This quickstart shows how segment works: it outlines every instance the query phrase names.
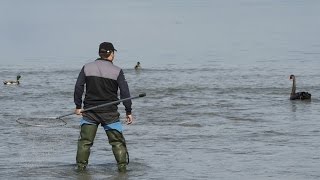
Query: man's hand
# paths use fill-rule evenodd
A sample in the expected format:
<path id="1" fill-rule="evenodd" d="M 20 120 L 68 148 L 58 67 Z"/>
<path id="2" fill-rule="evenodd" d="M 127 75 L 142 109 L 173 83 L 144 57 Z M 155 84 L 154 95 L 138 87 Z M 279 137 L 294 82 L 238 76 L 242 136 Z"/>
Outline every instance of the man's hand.
<path id="1" fill-rule="evenodd" d="M 82 115 L 81 111 L 84 109 L 75 109 L 74 113 L 77 115 Z"/>
<path id="2" fill-rule="evenodd" d="M 130 115 L 126 115 L 126 121 L 127 125 L 132 124 L 133 120 L 133 117 L 131 113 Z"/>

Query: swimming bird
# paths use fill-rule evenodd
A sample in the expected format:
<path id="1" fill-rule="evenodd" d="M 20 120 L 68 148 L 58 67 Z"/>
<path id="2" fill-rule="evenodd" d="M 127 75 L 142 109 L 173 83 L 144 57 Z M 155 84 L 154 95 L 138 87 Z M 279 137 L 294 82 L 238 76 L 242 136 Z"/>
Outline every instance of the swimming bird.
<path id="1" fill-rule="evenodd" d="M 142 68 L 141 67 L 140 62 L 137 62 L 137 63 L 134 68 L 136 69 L 134 70 L 138 70 Z"/>
<path id="2" fill-rule="evenodd" d="M 307 92 L 297 92 L 296 94 L 296 80 L 294 75 L 290 75 L 290 80 L 292 80 L 293 81 L 291 94 L 290 95 L 290 100 L 310 100 L 311 98 L 311 94 Z"/>
<path id="3" fill-rule="evenodd" d="M 21 75 L 17 75 L 16 80 L 17 81 L 11 80 L 2 82 L 4 83 L 4 85 L 16 84 L 20 84 L 19 80 L 21 77 Z"/>

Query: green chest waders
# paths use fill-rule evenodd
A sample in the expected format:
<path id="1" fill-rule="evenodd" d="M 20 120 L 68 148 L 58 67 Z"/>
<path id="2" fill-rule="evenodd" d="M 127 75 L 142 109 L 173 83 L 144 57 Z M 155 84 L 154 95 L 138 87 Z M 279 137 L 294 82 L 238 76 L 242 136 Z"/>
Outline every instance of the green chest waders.
<path id="1" fill-rule="evenodd" d="M 118 165 L 118 169 L 120 172 L 124 172 L 126 171 L 127 159 L 129 159 L 127 150 L 126 145 L 126 143 L 123 134 L 116 130 L 112 130 L 114 129 L 110 130 L 107 130 L 106 133 L 108 137 L 109 141 L 109 144 L 112 145 L 112 150 Z"/>
<path id="2" fill-rule="evenodd" d="M 83 170 L 86 168 L 90 154 L 90 148 L 92 147 L 96 134 L 98 126 L 96 125 L 88 125 L 86 124 L 81 126 L 80 136 L 78 142 L 78 147 L 76 159 L 78 170 Z"/>
<path id="3" fill-rule="evenodd" d="M 96 134 L 98 126 L 96 125 L 91 125 L 85 124 L 81 126 L 80 137 L 78 141 L 78 147 L 76 159 L 78 170 L 85 170 L 87 165 L 88 165 L 88 161 L 90 154 L 90 148 L 92 147 Z M 109 144 L 113 147 L 112 148 L 113 153 L 118 165 L 118 169 L 121 173 L 126 171 L 127 159 L 129 159 L 125 140 L 123 135 L 119 131 L 111 129 L 106 131 L 109 140 Z"/>

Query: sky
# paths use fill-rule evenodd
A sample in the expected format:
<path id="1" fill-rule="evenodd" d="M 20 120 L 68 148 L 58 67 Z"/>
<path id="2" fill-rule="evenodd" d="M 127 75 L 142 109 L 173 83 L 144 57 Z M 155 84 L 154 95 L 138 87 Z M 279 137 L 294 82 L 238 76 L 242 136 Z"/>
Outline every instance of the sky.
<path id="1" fill-rule="evenodd" d="M 128 0 L 112 1 L 98 0 L 89 2 L 84 0 L 0 0 L 0 34 L 1 38 L 0 45 L 1 51 L 0 62 L 20 63 L 25 60 L 36 59 L 51 59 L 63 61 L 78 59 L 82 62 L 97 56 L 98 45 L 104 41 L 111 41 L 118 50 L 118 57 L 124 64 L 129 62 L 131 64 L 139 61 L 151 64 L 168 64 L 172 61 L 193 61 L 193 59 L 205 59 L 209 57 L 234 61 L 257 60 L 262 57 L 268 57 L 269 51 L 278 56 L 285 56 L 290 51 L 317 51 L 320 46 L 318 33 L 320 29 L 319 13 L 320 9 L 320 1 L 311 0 L 306 2 L 295 0 L 290 1 L 286 0 L 227 0 L 223 1 L 217 0 L 168 0 L 164 1 L 150 0 Z"/>

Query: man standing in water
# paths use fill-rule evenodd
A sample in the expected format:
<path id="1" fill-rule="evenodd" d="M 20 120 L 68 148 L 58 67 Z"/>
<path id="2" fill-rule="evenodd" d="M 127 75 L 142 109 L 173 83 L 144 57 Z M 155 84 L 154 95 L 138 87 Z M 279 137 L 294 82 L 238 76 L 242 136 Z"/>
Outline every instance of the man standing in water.
<path id="1" fill-rule="evenodd" d="M 80 123 L 81 128 L 77 151 L 76 161 L 78 170 L 84 170 L 88 164 L 88 160 L 90 155 L 90 148 L 92 147 L 96 134 L 99 123 L 103 127 L 108 137 L 109 143 L 112 147 L 113 153 L 117 162 L 119 172 L 125 172 L 128 158 L 128 154 L 124 137 L 122 133 L 122 126 L 119 119 L 120 114 L 118 111 L 118 104 L 110 106 L 99 108 L 82 113 L 82 97 L 84 90 L 84 85 L 86 85 L 85 97 L 83 102 L 84 106 L 84 109 L 118 100 L 118 96 L 117 93 L 120 88 L 120 97 L 121 99 L 130 97 L 130 91 L 122 69 L 114 65 L 113 64 L 116 50 L 111 42 L 102 42 L 99 47 L 99 54 L 100 58 L 96 59 L 95 61 L 84 65 L 80 72 L 75 86 L 74 95 L 74 101 L 76 106 L 75 113 L 82 116 Z M 125 107 L 127 124 L 131 124 L 133 121 L 133 117 L 131 113 L 131 108 L 132 102 L 129 100 L 122 103 Z"/>

